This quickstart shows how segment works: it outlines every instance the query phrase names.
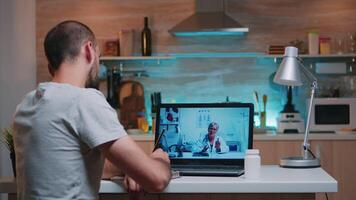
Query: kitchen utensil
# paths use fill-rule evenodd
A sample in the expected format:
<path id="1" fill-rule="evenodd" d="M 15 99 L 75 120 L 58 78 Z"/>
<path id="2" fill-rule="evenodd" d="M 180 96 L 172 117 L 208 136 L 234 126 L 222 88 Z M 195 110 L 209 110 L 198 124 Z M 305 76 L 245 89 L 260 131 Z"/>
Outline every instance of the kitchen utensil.
<path id="1" fill-rule="evenodd" d="M 266 107 L 267 99 L 267 95 L 263 95 L 263 111 L 266 112 Z"/>
<path id="2" fill-rule="evenodd" d="M 254 91 L 254 92 L 253 96 L 258 108 L 258 112 L 262 111 L 261 110 L 259 102 L 258 94 L 257 91 Z"/>

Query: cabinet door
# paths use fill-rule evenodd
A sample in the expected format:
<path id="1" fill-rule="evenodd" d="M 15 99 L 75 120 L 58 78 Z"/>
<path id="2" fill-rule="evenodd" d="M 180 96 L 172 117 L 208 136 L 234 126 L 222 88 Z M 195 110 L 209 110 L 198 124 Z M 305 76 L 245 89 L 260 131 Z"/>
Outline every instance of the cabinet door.
<path id="1" fill-rule="evenodd" d="M 256 141 L 255 139 L 253 146 L 253 148 L 259 149 L 260 150 L 261 158 L 261 163 L 264 165 L 278 165 L 279 163 L 280 158 L 286 156 L 297 156 L 301 155 L 302 144 L 301 141 L 290 141 L 282 140 L 284 141 L 276 140 L 272 141 L 268 140 L 263 141 L 263 140 Z"/>
<path id="2" fill-rule="evenodd" d="M 153 149 L 154 146 L 153 141 L 136 141 L 136 142 L 144 151 L 145 152 L 148 154 L 151 154 L 152 153 Z"/>
<path id="3" fill-rule="evenodd" d="M 356 184 L 356 156 L 353 155 L 356 153 L 356 141 L 348 140 L 312 140 L 310 142 L 313 153 L 320 156 L 322 168 L 326 171 L 338 181 L 338 192 L 328 194 L 330 200 L 356 199 L 356 193 L 354 188 Z M 263 165 L 278 165 L 281 157 L 286 156 L 301 156 L 301 150 L 302 140 L 284 140 L 266 141 L 260 140 L 258 141 L 254 141 L 254 148 L 260 149 L 261 159 Z M 326 198 L 324 193 L 319 193 L 315 196 L 317 200 L 324 200 Z"/>

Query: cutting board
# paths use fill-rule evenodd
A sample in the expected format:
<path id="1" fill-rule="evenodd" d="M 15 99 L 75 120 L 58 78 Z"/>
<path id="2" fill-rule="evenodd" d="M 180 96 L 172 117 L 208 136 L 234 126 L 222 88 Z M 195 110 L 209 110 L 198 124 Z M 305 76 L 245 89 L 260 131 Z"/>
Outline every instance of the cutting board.
<path id="1" fill-rule="evenodd" d="M 144 93 L 144 89 L 142 84 L 136 81 L 130 80 L 126 81 L 123 81 L 120 85 L 118 91 L 119 98 L 120 117 L 120 121 L 126 130 L 127 129 L 137 129 L 138 127 L 137 118 L 144 116 L 145 116 L 145 106 Z"/>

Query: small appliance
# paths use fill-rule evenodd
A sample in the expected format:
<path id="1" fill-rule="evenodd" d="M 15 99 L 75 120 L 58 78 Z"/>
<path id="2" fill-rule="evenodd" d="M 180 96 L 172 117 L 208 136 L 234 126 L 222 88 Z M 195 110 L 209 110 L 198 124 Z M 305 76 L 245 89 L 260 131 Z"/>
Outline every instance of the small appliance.
<path id="1" fill-rule="evenodd" d="M 285 108 L 281 111 L 277 120 L 278 124 L 277 125 L 277 132 L 282 133 L 301 133 L 305 131 L 304 122 L 304 121 L 301 117 L 299 112 L 295 110 L 294 106 L 292 103 L 292 87 L 288 85 L 287 96 L 287 102 L 284 107 Z"/>
<path id="2" fill-rule="evenodd" d="M 341 130 L 351 130 L 356 128 L 356 98 L 315 98 L 314 101 L 311 113 L 310 130 L 314 132 L 325 132 L 323 133 L 332 132 L 337 132 Z M 309 106 L 310 99 L 306 102 Z"/>

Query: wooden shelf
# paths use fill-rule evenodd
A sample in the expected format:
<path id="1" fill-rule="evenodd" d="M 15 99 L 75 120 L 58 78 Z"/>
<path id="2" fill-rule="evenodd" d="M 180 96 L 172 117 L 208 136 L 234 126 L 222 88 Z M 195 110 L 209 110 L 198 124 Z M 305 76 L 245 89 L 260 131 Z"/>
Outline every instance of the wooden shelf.
<path id="1" fill-rule="evenodd" d="M 351 58 L 356 57 L 356 54 L 336 54 L 320 55 L 312 55 L 306 54 L 302 54 L 298 56 L 301 58 Z M 275 55 L 265 54 L 258 57 L 263 58 L 283 58 L 283 55 Z"/>
<path id="2" fill-rule="evenodd" d="M 201 52 L 199 53 L 174 53 L 168 54 L 171 56 L 177 58 L 256 58 L 261 56 L 265 54 L 258 52 Z"/>
<path id="3" fill-rule="evenodd" d="M 200 53 L 172 53 L 164 55 L 152 56 L 132 56 L 128 57 L 114 56 L 104 56 L 100 58 L 100 61 L 154 61 L 167 60 L 171 60 L 179 58 L 248 58 L 271 59 L 278 59 L 283 58 L 283 55 L 273 55 L 267 54 L 260 52 L 204 52 Z M 338 54 L 320 55 L 316 55 L 302 54 L 298 56 L 301 58 L 315 59 L 342 58 L 356 58 L 356 54 Z"/>

